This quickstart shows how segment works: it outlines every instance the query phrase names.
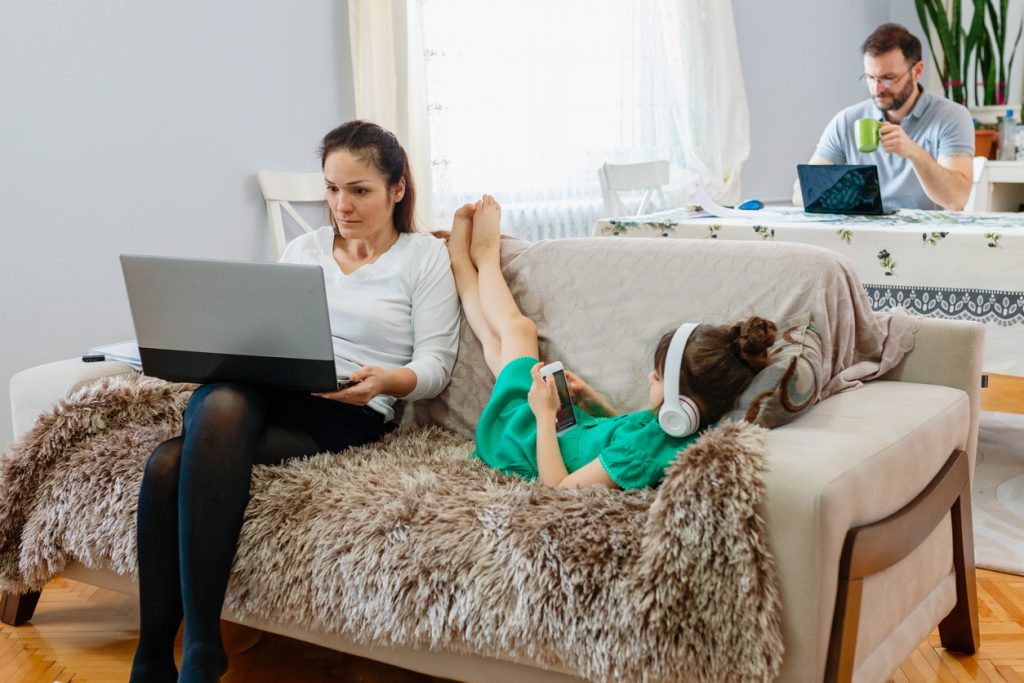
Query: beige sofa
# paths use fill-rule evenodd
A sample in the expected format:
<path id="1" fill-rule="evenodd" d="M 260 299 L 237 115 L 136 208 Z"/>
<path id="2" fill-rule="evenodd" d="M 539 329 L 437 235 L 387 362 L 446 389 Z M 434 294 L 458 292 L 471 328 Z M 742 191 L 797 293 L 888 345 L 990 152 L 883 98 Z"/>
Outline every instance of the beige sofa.
<path id="1" fill-rule="evenodd" d="M 785 653 L 778 681 L 846 680 L 883 681 L 940 623 L 944 645 L 969 652 L 978 646 L 968 480 L 976 453 L 983 327 L 976 324 L 925 318 L 913 335 L 913 349 L 880 379 L 831 396 L 768 435 L 769 469 L 764 475 L 767 497 L 761 508 L 778 576 Z M 506 274 L 523 311 L 538 321 L 543 356 L 558 358 L 587 377 L 616 404 L 628 409 L 641 408 L 646 387 L 634 380 L 647 371 L 656 337 L 682 320 L 732 320 L 754 312 L 780 319 L 810 310 L 824 334 L 876 325 L 849 267 L 838 254 L 813 247 L 771 243 L 593 238 L 526 245 L 509 239 L 502 248 Z M 577 681 L 570 671 L 521 657 L 357 644 L 350 639 L 263 619 L 241 619 L 226 611 L 225 618 L 436 676 L 468 681 Z M 118 363 L 85 364 L 73 358 L 26 370 L 13 377 L 11 388 L 15 433 L 25 432 L 55 402 L 100 377 L 129 371 Z M 416 418 L 468 434 L 490 387 L 479 346 L 464 324 L 459 359 L 450 389 L 440 399 L 415 407 Z M 869 373 L 878 350 L 852 338 L 827 343 L 828 378 Z M 77 562 L 63 575 L 118 590 L 134 591 L 131 579 Z M 9 623 L 31 617 L 31 599 L 6 596 L 3 619 Z"/>

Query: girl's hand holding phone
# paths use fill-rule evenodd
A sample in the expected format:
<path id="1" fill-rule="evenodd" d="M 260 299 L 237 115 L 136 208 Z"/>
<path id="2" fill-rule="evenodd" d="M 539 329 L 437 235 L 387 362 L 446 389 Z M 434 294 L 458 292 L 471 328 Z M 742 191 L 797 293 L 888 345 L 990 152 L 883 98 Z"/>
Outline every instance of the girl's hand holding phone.
<path id="1" fill-rule="evenodd" d="M 539 423 L 543 421 L 552 423 L 559 406 L 559 401 L 553 377 L 541 378 L 540 369 L 545 363 L 539 362 L 530 370 L 533 381 L 528 394 L 528 403 Z"/>

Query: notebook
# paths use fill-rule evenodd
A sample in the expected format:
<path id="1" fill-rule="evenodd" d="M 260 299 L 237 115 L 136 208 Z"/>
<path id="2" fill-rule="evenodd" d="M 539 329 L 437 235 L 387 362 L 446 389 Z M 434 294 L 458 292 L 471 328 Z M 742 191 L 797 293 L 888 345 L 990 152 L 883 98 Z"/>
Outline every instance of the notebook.
<path id="1" fill-rule="evenodd" d="M 171 381 L 201 383 L 233 381 L 307 392 L 334 391 L 340 386 L 336 370 L 323 273 L 321 266 L 130 255 L 120 257 L 143 373 Z"/>
<path id="2" fill-rule="evenodd" d="M 803 199 L 804 209 L 807 213 L 820 213 L 862 215 L 884 215 L 896 212 L 883 209 L 877 165 L 823 165 L 799 164 L 797 170 Z"/>

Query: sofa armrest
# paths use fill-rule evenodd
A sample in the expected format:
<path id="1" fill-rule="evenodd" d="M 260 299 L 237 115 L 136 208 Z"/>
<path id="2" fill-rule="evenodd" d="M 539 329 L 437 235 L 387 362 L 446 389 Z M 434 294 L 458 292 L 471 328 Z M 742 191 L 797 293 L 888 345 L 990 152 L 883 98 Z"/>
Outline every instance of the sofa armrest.
<path id="1" fill-rule="evenodd" d="M 28 368 L 14 375 L 10 382 L 11 411 L 15 438 L 33 426 L 38 415 L 50 409 L 59 401 L 83 386 L 104 377 L 135 372 L 129 365 L 120 362 L 106 361 L 86 363 L 77 357 Z"/>
<path id="2" fill-rule="evenodd" d="M 915 344 L 913 350 L 894 368 L 881 379 L 947 386 L 963 390 L 969 397 L 971 422 L 967 447 L 972 475 L 976 457 L 985 328 L 981 323 L 931 318 L 921 318 L 919 328 L 914 337 Z"/>
<path id="3" fill-rule="evenodd" d="M 979 323 L 931 318 L 921 318 L 919 328 L 914 337 L 914 349 L 904 357 L 898 366 L 885 375 L 884 379 L 948 386 L 961 389 L 973 395 L 979 393 L 984 341 L 984 326 Z"/>

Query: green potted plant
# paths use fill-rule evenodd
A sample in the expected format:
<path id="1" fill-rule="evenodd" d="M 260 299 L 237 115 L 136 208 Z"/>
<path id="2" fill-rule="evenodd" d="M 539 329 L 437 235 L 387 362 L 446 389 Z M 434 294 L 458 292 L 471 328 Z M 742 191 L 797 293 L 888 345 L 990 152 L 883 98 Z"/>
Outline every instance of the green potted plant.
<path id="1" fill-rule="evenodd" d="M 974 106 L 972 111 L 977 119 L 989 121 L 1005 114 L 1009 102 L 1008 81 L 1024 28 L 1024 19 L 1019 27 L 1012 44 L 1008 43 L 1008 0 L 1000 0 L 998 7 L 993 0 L 985 0 L 978 4 L 986 11 L 977 13 L 972 26 L 972 33 L 977 33 L 974 42 Z M 1020 103 L 1013 103 L 1015 117 L 1020 120 Z"/>
<path id="2" fill-rule="evenodd" d="M 964 28 L 961 0 L 952 0 L 947 11 L 942 0 L 914 0 L 946 97 L 970 108 L 975 119 L 981 124 L 995 124 L 1008 108 L 1012 108 L 1016 119 L 1020 120 L 1020 104 L 1009 105 L 1007 83 L 1024 28 L 1023 19 L 1012 44 L 1008 44 L 1008 0 L 975 0 L 969 28 Z M 974 88 L 969 87 L 972 73 Z"/>

